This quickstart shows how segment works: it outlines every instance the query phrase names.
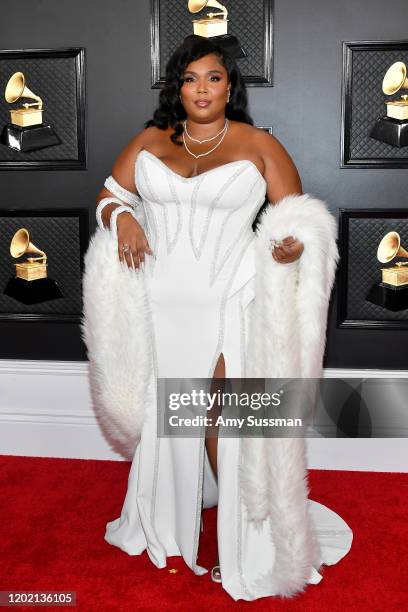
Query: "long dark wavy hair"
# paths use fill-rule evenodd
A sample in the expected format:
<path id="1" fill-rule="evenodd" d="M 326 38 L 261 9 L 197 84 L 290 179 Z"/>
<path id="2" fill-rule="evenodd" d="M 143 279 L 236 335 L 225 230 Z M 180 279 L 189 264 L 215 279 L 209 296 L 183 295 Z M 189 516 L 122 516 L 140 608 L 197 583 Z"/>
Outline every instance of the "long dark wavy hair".
<path id="1" fill-rule="evenodd" d="M 183 131 L 182 121 L 188 117 L 179 97 L 180 91 L 184 81 L 183 76 L 188 64 L 208 54 L 213 53 L 218 57 L 221 63 L 226 69 L 231 86 L 230 93 L 230 99 L 226 106 L 225 114 L 228 119 L 234 120 L 254 125 L 254 121 L 249 114 L 247 108 L 248 104 L 246 88 L 239 68 L 234 58 L 226 51 L 208 38 L 192 34 L 187 37 L 179 47 L 174 51 L 167 64 L 166 69 L 165 85 L 159 96 L 159 107 L 154 111 L 153 118 L 145 122 L 144 127 L 155 126 L 165 131 L 169 126 L 175 129 L 170 138 L 177 146 L 184 143 L 178 140 Z"/>

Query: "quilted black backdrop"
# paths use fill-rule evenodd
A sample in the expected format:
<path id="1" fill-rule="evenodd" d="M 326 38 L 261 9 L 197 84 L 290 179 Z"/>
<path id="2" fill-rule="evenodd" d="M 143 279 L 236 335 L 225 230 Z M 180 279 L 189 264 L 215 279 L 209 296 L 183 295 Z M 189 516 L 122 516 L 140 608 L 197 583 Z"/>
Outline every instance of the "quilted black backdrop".
<path id="1" fill-rule="evenodd" d="M 397 311 L 391 311 L 366 299 L 368 292 L 373 285 L 381 282 L 382 278 L 381 268 L 385 268 L 394 265 L 396 261 L 408 261 L 398 257 L 386 264 L 379 262 L 377 258 L 377 248 L 383 237 L 390 231 L 397 231 L 400 236 L 401 246 L 408 245 L 408 209 L 404 216 L 392 216 L 385 218 L 372 217 L 368 214 L 361 213 L 354 218 L 352 210 L 345 221 L 347 239 L 341 240 L 341 260 L 344 264 L 346 274 L 339 284 L 339 292 L 345 300 L 345 307 L 341 318 L 346 321 L 359 321 L 363 326 L 366 322 L 376 321 L 381 322 L 408 321 L 408 309 Z"/>
<path id="2" fill-rule="evenodd" d="M 249 56 L 238 60 L 240 69 L 248 85 L 254 84 L 263 85 L 272 85 L 273 47 L 273 0 L 236 0 L 232 2 L 227 0 L 224 4 L 228 11 L 228 33 L 236 36 Z M 151 0 L 154 20 L 151 26 L 156 29 L 154 36 L 158 43 L 159 49 L 159 59 L 158 74 L 153 80 L 154 85 L 157 78 L 164 81 L 166 63 L 173 52 L 184 38 L 193 33 L 193 19 L 201 19 L 210 11 L 219 12 L 218 8 L 207 7 L 198 13 L 189 13 L 187 6 L 187 1 L 173 0 Z"/>
<path id="3" fill-rule="evenodd" d="M 256 125 L 273 126 L 273 134 L 287 149 L 299 171 L 304 191 L 324 199 L 337 218 L 340 208 L 370 208 L 403 207 L 407 205 L 407 168 L 341 168 L 341 113 L 342 41 L 407 40 L 408 6 L 407 0 L 394 0 L 389 6 L 370 0 L 348 3 L 335 0 L 275 0 L 273 15 L 273 86 L 248 87 L 249 109 Z M 3 50 L 84 47 L 86 54 L 86 102 L 88 141 L 88 170 L 0 171 L 0 204 L 2 209 L 30 210 L 34 208 L 67 209 L 85 208 L 89 211 L 90 231 L 94 232 L 96 197 L 118 154 L 152 116 L 161 90 L 152 88 L 151 0 L 60 0 L 20 1 L 6 3 L 2 15 L 1 46 Z M 336 287 L 330 310 L 325 367 L 406 369 L 408 332 L 400 330 L 337 329 Z M 86 358 L 78 323 L 8 321 L 0 318 L 0 358 L 82 360 Z M 259 50 L 264 43 L 263 31 L 252 8 L 257 2 L 246 2 L 240 12 L 251 43 Z M 170 43 L 175 44 L 182 38 L 176 23 L 166 16 L 160 21 Z M 263 66 L 253 56 L 240 62 L 246 74 L 259 74 Z M 187 0 L 179 0 L 178 7 L 190 34 L 192 16 L 187 12 Z M 237 0 L 226 0 L 233 29 Z M 353 289 L 349 305 L 353 312 L 359 308 L 357 294 Z M 357 63 L 358 79 L 364 79 L 368 67 Z M 10 256 L 4 246 L 3 269 L 10 269 Z M 75 137 L 73 131 L 64 145 L 73 149 Z M 28 86 L 39 91 L 46 85 L 29 81 Z M 358 133 L 353 131 L 353 147 L 358 147 Z M 384 69 L 395 57 L 390 55 L 384 59 Z M 66 310 L 76 310 L 79 296 Z M 66 255 L 71 256 L 75 250 L 67 244 Z M 382 71 L 383 67 L 376 64 L 368 69 Z M 374 114 L 382 110 L 381 105 L 372 107 Z M 176 2 L 164 2 L 167 11 Z M 70 119 L 71 107 L 63 110 Z M 44 94 L 44 100 L 49 108 L 49 100 Z"/>
<path id="4" fill-rule="evenodd" d="M 394 94 L 389 96 L 383 93 L 382 84 L 385 73 L 394 62 L 401 61 L 408 65 L 408 41 L 400 43 L 346 43 L 344 50 L 344 91 L 345 95 L 344 140 L 344 164 L 361 167 L 382 164 L 390 167 L 392 160 L 396 160 L 395 166 L 405 160 L 408 168 L 408 147 L 397 147 L 370 137 L 370 133 L 377 119 L 387 115 L 386 101 L 400 99 L 402 94 L 407 93 L 407 89 L 403 89 Z"/>
<path id="5" fill-rule="evenodd" d="M 6 318 L 15 315 L 45 315 L 61 321 L 68 319 L 79 320 L 82 309 L 81 282 L 85 241 L 85 234 L 88 234 L 87 219 L 81 210 L 77 212 L 73 210 L 63 217 L 58 210 L 58 216 L 52 216 L 52 209 L 48 217 L 44 213 L 40 216 L 0 216 L 0 240 L 1 256 L 3 264 L 0 268 L 0 318 Z M 63 294 L 62 298 L 49 300 L 32 305 L 27 305 L 3 293 L 8 280 L 15 276 L 15 263 L 21 263 L 28 257 L 39 257 L 34 253 L 28 253 L 16 259 L 12 257 L 9 251 L 11 239 L 16 231 L 21 228 L 26 228 L 30 236 L 30 242 L 47 254 L 47 277 L 57 282 Z"/>
<path id="6" fill-rule="evenodd" d="M 71 168 L 78 169 L 86 167 L 85 97 L 84 50 L 74 48 L 70 49 L 30 50 L 0 51 L 0 91 L 3 99 L 0 105 L 0 129 L 10 122 L 10 110 L 21 107 L 22 102 L 35 102 L 25 98 L 9 104 L 3 97 L 8 82 L 13 73 L 22 72 L 25 77 L 25 85 L 43 100 L 43 122 L 51 126 L 60 139 L 61 143 L 38 150 L 24 152 L 17 151 L 0 143 L 0 171 L 12 167 L 17 168 L 16 163 L 27 162 L 37 164 L 39 168 L 49 169 L 53 167 L 65 169 Z"/>

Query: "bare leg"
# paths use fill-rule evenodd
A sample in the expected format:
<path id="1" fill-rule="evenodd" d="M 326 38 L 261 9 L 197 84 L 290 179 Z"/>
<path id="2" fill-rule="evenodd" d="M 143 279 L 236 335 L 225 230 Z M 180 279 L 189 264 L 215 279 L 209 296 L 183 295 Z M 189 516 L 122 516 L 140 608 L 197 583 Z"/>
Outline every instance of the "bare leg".
<path id="1" fill-rule="evenodd" d="M 211 410 L 207 410 L 207 416 L 212 419 L 213 425 L 207 427 L 206 446 L 209 459 L 212 470 L 216 479 L 218 478 L 217 461 L 218 436 L 216 431 L 218 427 L 214 425 L 218 416 L 221 414 L 221 408 L 216 402 Z M 225 379 L 225 362 L 223 353 L 221 353 L 218 359 L 214 373 L 210 392 L 214 393 L 218 390 L 222 391 L 224 387 L 222 381 L 217 381 L 218 378 Z M 207 434 L 211 432 L 211 436 Z"/>

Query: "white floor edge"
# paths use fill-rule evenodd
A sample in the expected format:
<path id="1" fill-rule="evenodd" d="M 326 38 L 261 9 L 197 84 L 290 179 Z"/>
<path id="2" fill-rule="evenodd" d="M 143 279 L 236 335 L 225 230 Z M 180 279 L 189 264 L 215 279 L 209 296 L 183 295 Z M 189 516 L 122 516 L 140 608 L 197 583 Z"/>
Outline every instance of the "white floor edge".
<path id="1" fill-rule="evenodd" d="M 91 405 L 88 382 L 88 362 L 75 362 L 20 360 L 0 360 L 0 454 L 4 455 L 109 460 L 125 460 L 122 456 L 112 451 L 98 427 Z M 308 467 L 313 469 L 370 471 L 379 472 L 408 472 L 407 438 L 337 438 L 308 439 Z M 324 369 L 324 377 L 361 377 L 408 378 L 408 370 L 364 370 Z"/>

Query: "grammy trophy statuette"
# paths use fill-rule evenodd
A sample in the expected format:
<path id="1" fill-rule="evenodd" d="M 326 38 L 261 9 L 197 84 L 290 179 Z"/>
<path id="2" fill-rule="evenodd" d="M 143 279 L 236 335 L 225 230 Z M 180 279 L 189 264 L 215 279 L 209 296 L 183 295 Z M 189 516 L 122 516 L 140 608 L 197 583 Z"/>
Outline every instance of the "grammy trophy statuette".
<path id="1" fill-rule="evenodd" d="M 382 282 L 373 285 L 370 290 L 366 298 L 368 301 L 392 311 L 397 311 L 408 309 L 408 262 L 396 262 L 395 265 L 381 269 L 382 273 Z M 395 231 L 390 231 L 384 236 L 379 244 L 377 252 L 377 259 L 383 263 L 388 263 L 396 257 L 401 257 L 408 258 L 408 251 L 401 246 L 400 235 Z"/>
<path id="2" fill-rule="evenodd" d="M 210 38 L 216 43 L 223 47 L 230 55 L 236 59 L 247 57 L 247 53 L 240 44 L 236 36 L 228 34 L 228 21 L 227 17 L 228 13 L 227 8 L 216 0 L 189 0 L 188 4 L 188 8 L 191 13 L 198 13 L 206 7 L 218 8 L 222 12 L 211 12 L 207 13 L 206 17 L 193 20 L 193 27 L 194 35 Z"/>
<path id="3" fill-rule="evenodd" d="M 398 99 L 386 101 L 387 111 L 386 116 L 378 118 L 370 133 L 370 137 L 384 142 L 400 148 L 408 145 L 408 95 L 404 94 Z M 397 61 L 390 66 L 384 77 L 382 87 L 383 92 L 388 95 L 392 95 L 401 90 L 408 89 L 407 69 L 405 63 L 401 61 Z"/>
<path id="4" fill-rule="evenodd" d="M 10 77 L 5 90 L 5 98 L 7 102 L 11 104 L 16 102 L 22 98 L 27 98 L 35 100 L 33 103 L 24 103 L 21 107 L 10 109 L 11 121 L 3 129 L 0 140 L 2 144 L 18 151 L 25 152 L 32 151 L 62 143 L 61 141 L 51 126 L 43 123 L 43 112 L 44 112 L 42 99 L 31 91 L 25 84 L 25 75 L 21 72 L 16 72 Z"/>
<path id="5" fill-rule="evenodd" d="M 20 228 L 14 235 L 11 241 L 10 248 L 10 253 L 15 259 L 27 253 L 39 253 L 40 257 L 29 257 L 23 262 L 14 264 L 16 269 L 16 274 L 14 278 L 10 278 L 3 293 L 25 304 L 34 304 L 63 297 L 63 295 L 56 281 L 47 277 L 47 255 L 30 242 L 29 231 L 25 228 Z"/>

